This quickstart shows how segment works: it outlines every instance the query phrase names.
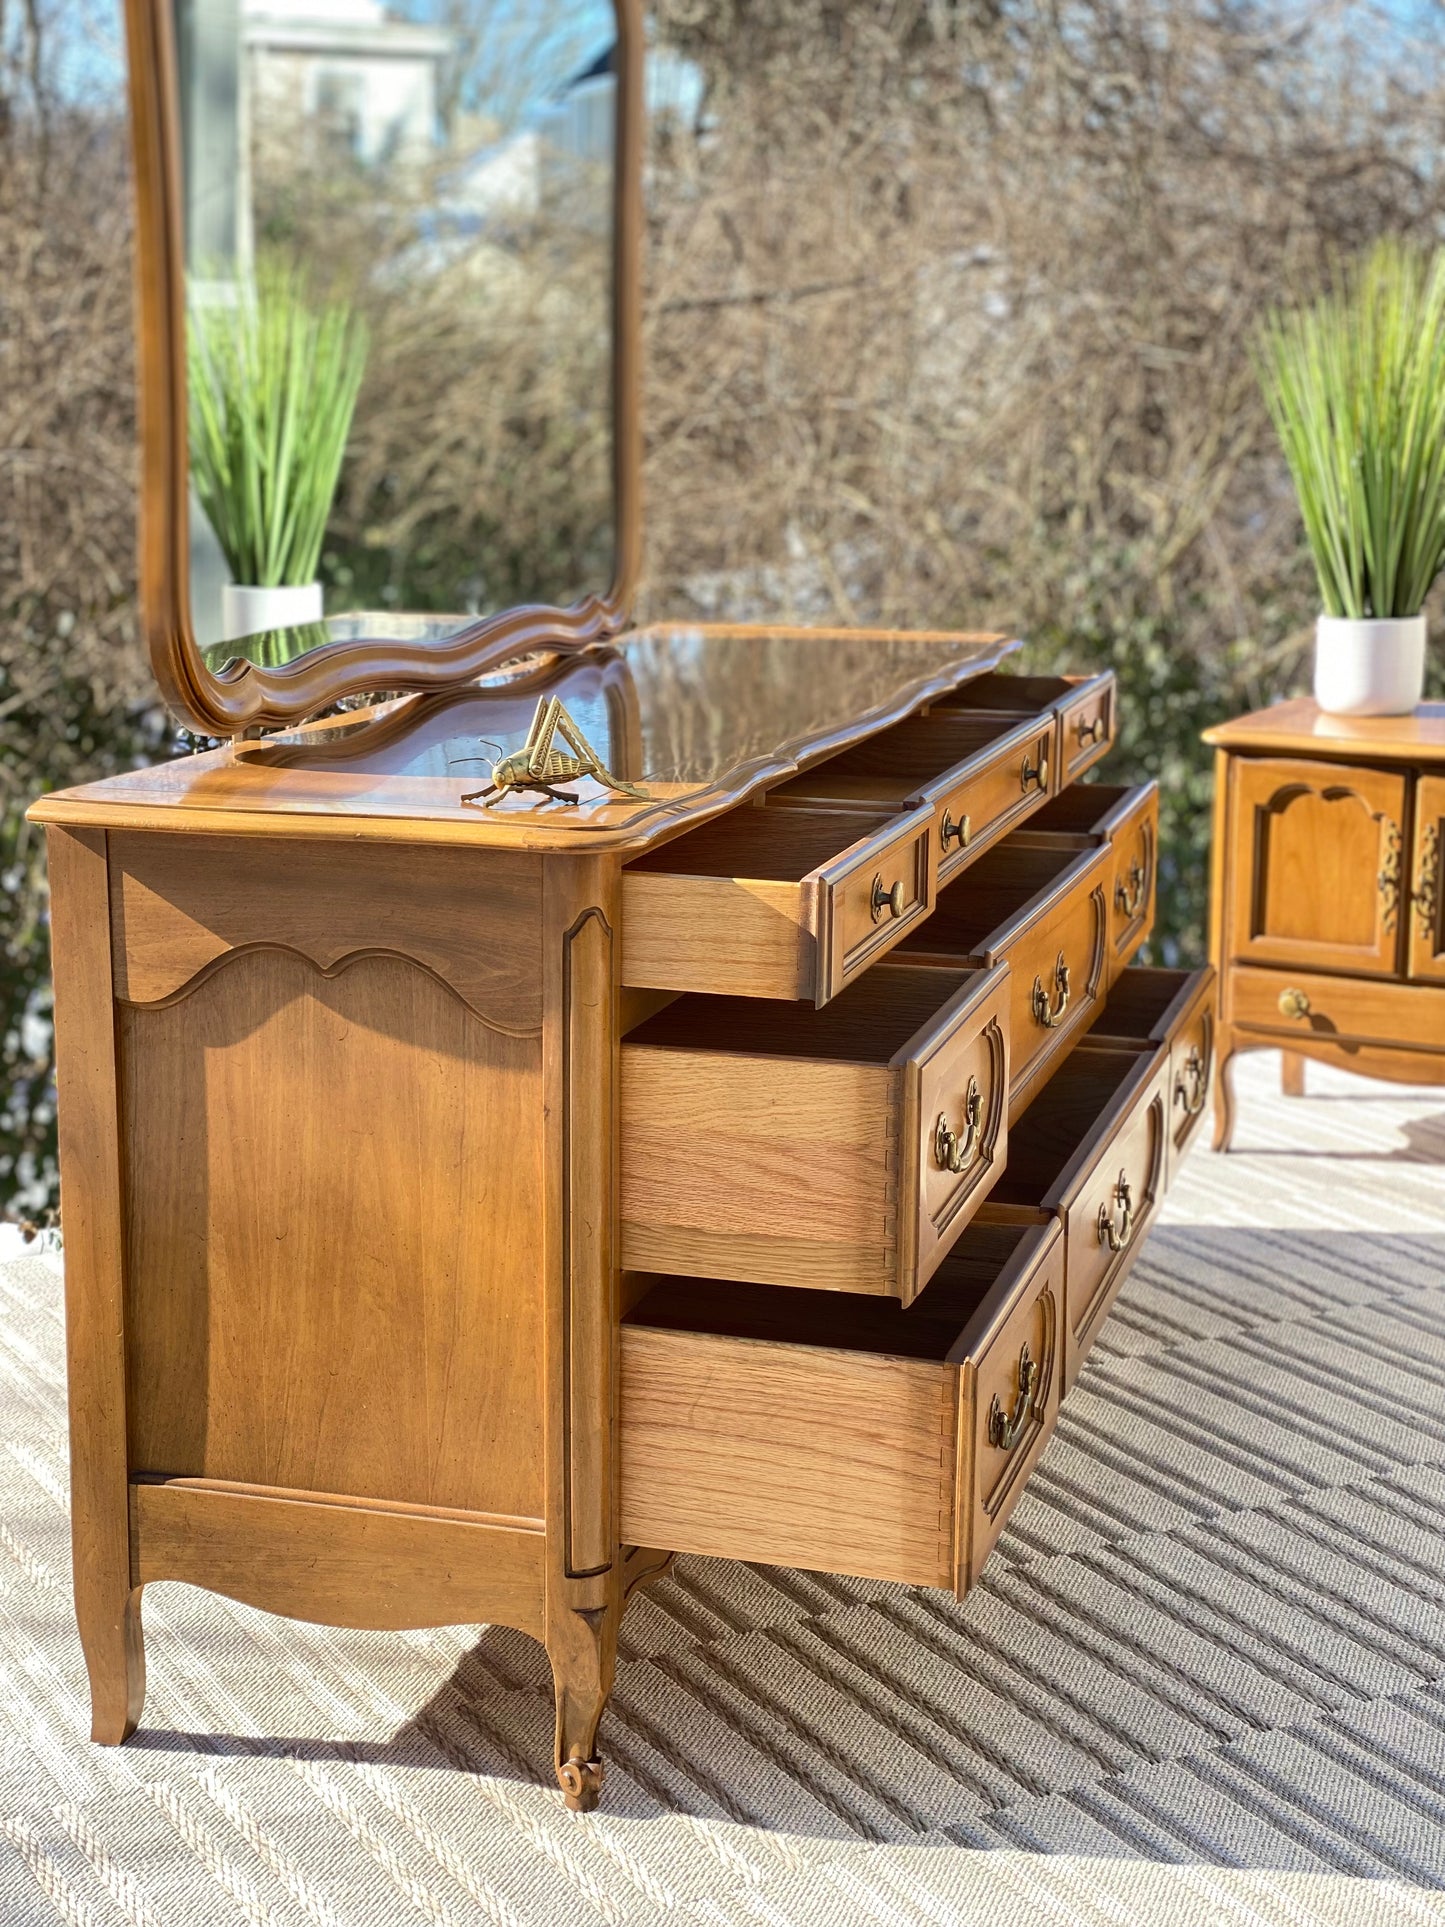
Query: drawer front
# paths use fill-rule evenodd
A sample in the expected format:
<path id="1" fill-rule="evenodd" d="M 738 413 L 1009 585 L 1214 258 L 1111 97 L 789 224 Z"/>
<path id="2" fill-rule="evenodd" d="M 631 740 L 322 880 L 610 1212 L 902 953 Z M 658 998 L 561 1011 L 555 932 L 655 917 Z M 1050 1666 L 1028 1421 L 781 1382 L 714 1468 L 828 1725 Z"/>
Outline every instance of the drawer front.
<path id="1" fill-rule="evenodd" d="M 1148 1230 L 1167 1184 L 1166 1148 L 1170 1065 L 1168 1048 L 1159 1049 L 1156 1071 L 1143 1083 L 1135 1099 L 1103 1137 L 1066 1211 L 1066 1325 L 1064 1391 L 1072 1386 Z"/>
<path id="2" fill-rule="evenodd" d="M 1155 784 L 1140 785 L 1117 815 L 1111 837 L 1113 868 L 1109 896 L 1111 981 L 1144 943 L 1154 923 L 1157 883 L 1158 814 L 1158 790 Z"/>
<path id="3" fill-rule="evenodd" d="M 1092 1023 L 1105 993 L 1108 940 L 1107 888 L 1112 868 L 1111 851 L 1101 847 L 1088 862 L 1076 866 L 1062 879 L 1058 896 L 1014 933 L 1005 933 L 991 954 L 1009 962 L 1012 982 L 1010 998 L 1012 1069 L 1009 1120 L 1017 1116 L 1081 1031 Z"/>
<path id="4" fill-rule="evenodd" d="M 927 798 L 935 804 L 939 885 L 947 883 L 1000 837 L 1026 820 L 1047 798 L 1053 778 L 1055 723 L 1052 716 L 1039 716 L 1022 731 L 1011 734 L 967 771 L 931 787 Z"/>
<path id="5" fill-rule="evenodd" d="M 1225 911 L 1227 954 L 1233 961 L 1303 970 L 1336 970 L 1375 976 L 1395 976 L 1399 962 L 1406 778 L 1394 771 L 1284 759 L 1230 759 Z"/>
<path id="6" fill-rule="evenodd" d="M 898 1230 L 897 1296 L 910 1303 L 985 1199 L 1006 1164 L 1010 1074 L 1009 1012 L 1011 987 L 1006 967 L 989 972 L 989 993 L 938 1041 L 902 1070 L 903 1120 L 899 1135 L 905 1150 L 899 1185 L 902 1214 Z"/>
<path id="7" fill-rule="evenodd" d="M 1293 971 L 1235 968 L 1226 974 L 1224 1019 L 1233 1027 L 1271 1035 L 1286 1050 L 1292 1041 L 1320 1040 L 1338 1046 L 1404 1046 L 1414 1051 L 1445 1051 L 1445 989 Z"/>
<path id="8" fill-rule="evenodd" d="M 1062 1392 L 1065 1303 L 1065 1241 L 1056 1226 L 1049 1231 L 1023 1295 L 1010 1305 L 976 1347 L 968 1373 L 968 1419 L 960 1434 L 958 1549 L 959 1559 L 958 1592 L 976 1582 L 1056 1424 Z"/>
<path id="9" fill-rule="evenodd" d="M 821 872 L 814 886 L 817 974 L 814 1001 L 821 1006 L 893 947 L 931 912 L 936 898 L 932 811 L 922 806 L 899 817 L 896 823 Z"/>
<path id="10" fill-rule="evenodd" d="M 1112 671 L 1078 681 L 1075 692 L 1062 700 L 1059 706 L 1059 757 L 1061 769 L 1060 787 L 1071 783 L 1108 754 L 1116 736 L 1116 684 Z"/>

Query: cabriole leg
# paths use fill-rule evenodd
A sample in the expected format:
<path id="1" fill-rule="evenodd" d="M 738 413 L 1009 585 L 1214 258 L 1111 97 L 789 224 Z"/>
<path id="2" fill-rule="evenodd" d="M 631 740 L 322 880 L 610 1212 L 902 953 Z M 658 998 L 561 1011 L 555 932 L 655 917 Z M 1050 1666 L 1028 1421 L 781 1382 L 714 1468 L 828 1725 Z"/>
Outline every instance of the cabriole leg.
<path id="1" fill-rule="evenodd" d="M 1232 1038 L 1225 1032 L 1218 1040 L 1214 1081 L 1214 1124 L 1213 1149 L 1217 1152 L 1226 1152 L 1230 1149 L 1236 1121 L 1237 1108 L 1233 1079 L 1234 1050 Z"/>

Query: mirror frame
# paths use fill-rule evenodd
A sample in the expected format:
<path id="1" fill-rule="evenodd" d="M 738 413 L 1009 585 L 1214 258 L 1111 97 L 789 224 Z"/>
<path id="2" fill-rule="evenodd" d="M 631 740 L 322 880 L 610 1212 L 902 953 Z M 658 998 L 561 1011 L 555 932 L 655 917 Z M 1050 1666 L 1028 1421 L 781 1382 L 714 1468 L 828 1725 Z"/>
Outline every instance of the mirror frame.
<path id="1" fill-rule="evenodd" d="M 242 737 L 296 725 L 347 696 L 379 691 L 431 691 L 461 686 L 524 656 L 570 654 L 613 638 L 630 622 L 641 559 L 641 238 L 645 98 L 642 0 L 612 0 L 617 36 L 612 273 L 612 458 L 615 541 L 613 582 L 607 592 L 588 595 L 568 607 L 529 604 L 475 619 L 442 642 L 423 644 L 383 638 L 342 640 L 322 645 L 279 670 L 238 662 L 217 675 L 206 666 L 192 630 L 190 604 L 189 476 L 180 110 L 172 0 L 125 0 L 129 98 L 136 220 L 135 251 L 140 463 L 139 572 L 141 618 L 155 676 L 166 705 L 189 727 L 209 736 Z"/>

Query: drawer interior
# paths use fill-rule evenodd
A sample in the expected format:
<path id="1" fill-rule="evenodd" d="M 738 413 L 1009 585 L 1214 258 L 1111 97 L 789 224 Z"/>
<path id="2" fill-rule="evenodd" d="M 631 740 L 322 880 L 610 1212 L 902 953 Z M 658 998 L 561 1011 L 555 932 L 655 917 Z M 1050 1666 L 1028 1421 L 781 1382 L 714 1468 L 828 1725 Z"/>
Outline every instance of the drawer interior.
<path id="1" fill-rule="evenodd" d="M 1077 686 L 1062 676 L 1024 675 L 993 671 L 972 680 L 943 700 L 939 707 L 974 709 L 1017 713 L 1042 709 L 1076 694 Z"/>
<path id="2" fill-rule="evenodd" d="M 797 883 L 831 863 L 859 841 L 897 821 L 893 812 L 875 809 L 793 809 L 776 812 L 744 807 L 717 818 L 628 864 L 629 873 L 702 876 L 723 878 L 746 877 Z"/>
<path id="3" fill-rule="evenodd" d="M 940 891 L 933 915 L 926 927 L 903 941 L 901 950 L 969 956 L 983 950 L 988 939 L 1036 898 L 1053 888 L 1065 871 L 1080 859 L 1077 848 L 1055 845 L 1033 846 L 1010 837 L 974 862 L 963 876 Z"/>
<path id="4" fill-rule="evenodd" d="M 954 994 L 978 978 L 979 972 L 942 967 L 930 969 L 882 964 L 873 967 L 823 1009 L 765 999 L 694 995 L 684 995 L 629 1033 L 627 1045 L 887 1065 L 924 1027 L 932 1024 Z"/>
<path id="5" fill-rule="evenodd" d="M 1121 972 L 1112 987 L 1106 1009 L 1101 1014 L 1094 1029 L 1102 1036 L 1154 1044 L 1167 1037 L 1200 979 L 1198 973 L 1181 970 L 1134 966 Z"/>
<path id="6" fill-rule="evenodd" d="M 991 1196 L 995 1204 L 1036 1207 L 1059 1188 L 1071 1161 L 1100 1135 L 1100 1124 L 1124 1087 L 1139 1078 L 1141 1055 L 1127 1048 L 1088 1047 L 1072 1053 L 1055 1073 L 1046 1089 L 1012 1126 L 1006 1168 Z"/>
<path id="7" fill-rule="evenodd" d="M 970 715 L 937 711 L 930 716 L 911 718 L 783 783 L 770 793 L 768 801 L 788 801 L 795 796 L 894 801 L 902 807 L 920 790 L 1019 728 L 1018 716 L 1003 714 Z"/>
<path id="8" fill-rule="evenodd" d="M 1029 832 L 1057 833 L 1063 835 L 1097 835 L 1103 833 L 1108 815 L 1133 794 L 1129 787 L 1096 784 L 1086 782 L 1071 785 L 1036 811 L 1029 821 Z"/>
<path id="9" fill-rule="evenodd" d="M 892 1299 L 716 1280 L 670 1277 L 653 1279 L 623 1325 L 803 1347 L 830 1349 L 943 1363 L 966 1352 L 970 1328 L 988 1308 L 990 1293 L 1026 1240 L 1036 1237 L 1034 1228 L 1024 1225 L 975 1223 L 965 1230 L 931 1281 L 907 1309 Z"/>

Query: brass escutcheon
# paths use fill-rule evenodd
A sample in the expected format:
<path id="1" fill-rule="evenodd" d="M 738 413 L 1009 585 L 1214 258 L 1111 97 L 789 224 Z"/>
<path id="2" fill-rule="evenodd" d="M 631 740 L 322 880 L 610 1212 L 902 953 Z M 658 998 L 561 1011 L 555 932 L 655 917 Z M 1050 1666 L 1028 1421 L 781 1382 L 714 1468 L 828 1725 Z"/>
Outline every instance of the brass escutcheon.
<path id="1" fill-rule="evenodd" d="M 993 1396 L 990 1407 L 988 1438 L 992 1446 L 1007 1453 L 1014 1449 L 1022 1436 L 1031 1413 L 1038 1386 L 1038 1366 L 1031 1356 L 1027 1342 L 1021 1350 L 1018 1373 L 1018 1397 L 1012 1415 L 1006 1415 L 997 1394 Z"/>
<path id="2" fill-rule="evenodd" d="M 1107 1245 L 1110 1251 L 1116 1253 L 1123 1251 L 1130 1243 L 1135 1227 L 1132 1192 L 1126 1172 L 1121 1170 L 1114 1191 L 1114 1199 L 1122 1209 L 1117 1224 L 1105 1204 L 1101 1204 L 1098 1217 L 1099 1242 Z"/>
<path id="3" fill-rule="evenodd" d="M 940 1113 L 934 1132 L 934 1157 L 939 1168 L 958 1176 L 969 1166 L 980 1147 L 982 1099 L 976 1078 L 970 1077 L 964 1107 L 965 1132 L 962 1138 L 948 1126 L 946 1115 Z"/>
<path id="4" fill-rule="evenodd" d="M 1428 826 L 1422 838 L 1420 867 L 1412 898 L 1419 937 L 1434 945 L 1439 915 L 1440 853 L 1439 821 Z"/>
<path id="5" fill-rule="evenodd" d="M 1278 1006 L 1280 1013 L 1288 1019 L 1296 1020 L 1307 1018 L 1311 1010 L 1310 998 L 1302 991 L 1293 987 L 1285 990 L 1279 997 Z"/>
<path id="6" fill-rule="evenodd" d="M 1382 823 L 1384 838 L 1384 852 L 1381 869 L 1377 877 L 1377 885 L 1381 901 L 1381 924 L 1385 934 L 1394 932 L 1398 916 L 1401 886 L 1401 831 L 1391 819 L 1383 818 Z"/>
<path id="7" fill-rule="evenodd" d="M 956 841 L 960 849 L 966 849 L 972 836 L 970 815 L 964 814 L 956 824 L 949 811 L 945 809 L 940 828 L 940 840 L 942 853 L 947 853 L 951 841 Z"/>
<path id="8" fill-rule="evenodd" d="M 885 910 L 896 920 L 904 915 L 904 886 L 901 880 L 886 889 L 880 873 L 873 879 L 870 903 L 872 919 L 875 924 L 879 922 Z"/>
<path id="9" fill-rule="evenodd" d="M 1054 980 L 1057 991 L 1057 1002 L 1052 1005 L 1040 975 L 1035 978 L 1032 993 L 1032 1013 L 1036 1022 L 1048 1031 L 1058 1027 L 1068 1009 L 1071 993 L 1070 971 L 1062 950 L 1056 962 Z"/>

